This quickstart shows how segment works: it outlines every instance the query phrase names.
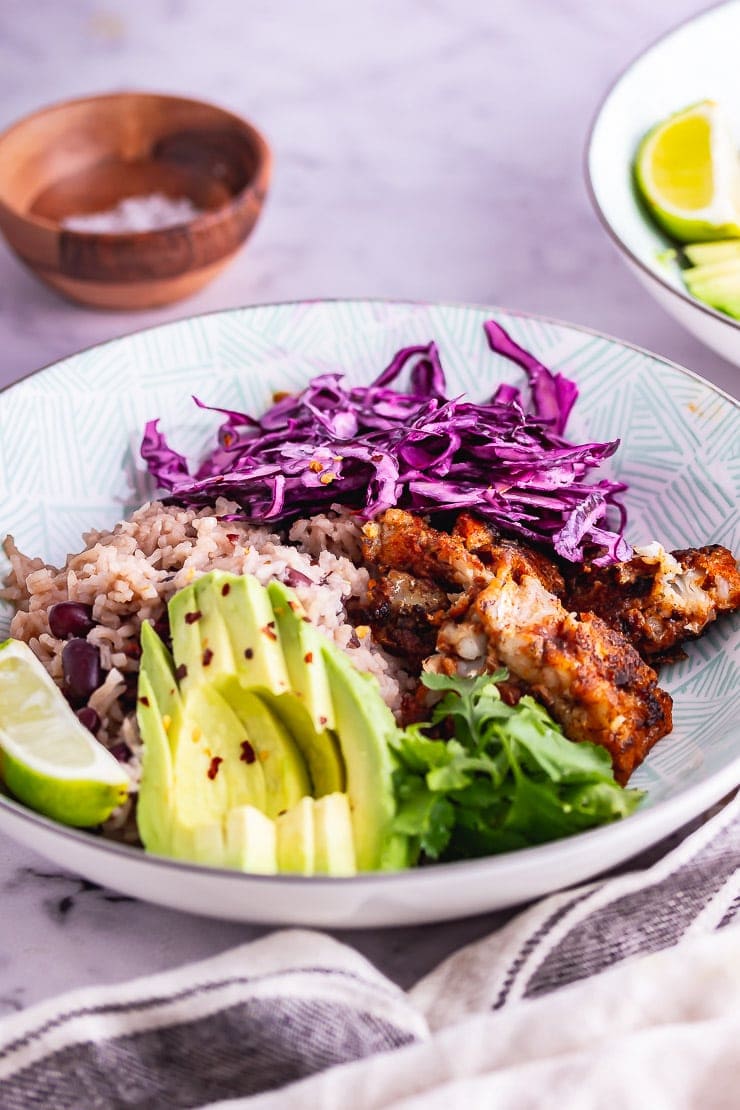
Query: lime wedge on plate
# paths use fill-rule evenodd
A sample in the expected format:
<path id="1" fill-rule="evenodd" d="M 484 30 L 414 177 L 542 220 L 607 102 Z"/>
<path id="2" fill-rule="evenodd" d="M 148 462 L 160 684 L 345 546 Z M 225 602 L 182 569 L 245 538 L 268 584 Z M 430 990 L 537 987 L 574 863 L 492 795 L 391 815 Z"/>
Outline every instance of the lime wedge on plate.
<path id="1" fill-rule="evenodd" d="M 740 159 L 728 127 L 715 101 L 705 100 L 671 116 L 651 129 L 642 141 L 637 154 L 634 167 L 637 186 L 654 219 L 672 236 L 680 242 L 692 242 L 740 236 Z"/>
<path id="2" fill-rule="evenodd" d="M 118 762 L 80 722 L 43 666 L 23 641 L 7 640 L 0 645 L 0 777 L 12 794 L 32 809 L 65 824 L 82 827 L 98 825 L 127 798 L 129 781 L 127 774 Z"/>

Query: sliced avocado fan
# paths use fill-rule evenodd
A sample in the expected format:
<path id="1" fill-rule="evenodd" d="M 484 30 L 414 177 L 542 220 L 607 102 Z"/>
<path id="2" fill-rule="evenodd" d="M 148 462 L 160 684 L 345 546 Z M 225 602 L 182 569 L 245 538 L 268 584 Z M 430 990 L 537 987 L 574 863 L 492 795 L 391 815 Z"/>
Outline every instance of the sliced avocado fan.
<path id="1" fill-rule="evenodd" d="M 148 623 L 143 626 L 137 714 L 143 745 L 143 766 L 138 805 L 139 831 L 146 850 L 183 859 L 259 873 L 351 875 L 357 870 L 394 869 L 408 865 L 407 840 L 392 833 L 396 809 L 393 787 L 394 759 L 388 742 L 396 725 L 374 679 L 357 671 L 343 651 L 310 623 L 295 594 L 277 581 L 264 588 L 255 577 L 213 570 L 173 597 L 168 606 L 173 648 L 172 655 Z"/>

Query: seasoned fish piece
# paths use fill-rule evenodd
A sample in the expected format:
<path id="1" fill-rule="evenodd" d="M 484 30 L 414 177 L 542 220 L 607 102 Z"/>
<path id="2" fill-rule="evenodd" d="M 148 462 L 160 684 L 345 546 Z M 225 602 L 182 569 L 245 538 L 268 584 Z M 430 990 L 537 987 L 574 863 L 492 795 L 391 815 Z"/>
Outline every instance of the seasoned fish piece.
<path id="1" fill-rule="evenodd" d="M 392 569 L 402 570 L 447 588 L 467 590 L 480 588 L 491 576 L 479 558 L 469 551 L 461 539 L 430 527 L 423 519 L 402 510 L 388 509 L 378 519 L 363 526 L 363 557 L 383 570 Z"/>
<path id="2" fill-rule="evenodd" d="M 393 654 L 401 655 L 418 666 L 424 658 L 434 650 L 437 632 L 437 618 L 449 608 L 450 602 L 446 592 L 431 582 L 417 578 L 403 571 L 392 570 L 371 579 L 368 588 L 368 597 L 365 608 L 368 622 L 371 626 L 375 640 Z"/>
<path id="3" fill-rule="evenodd" d="M 518 580 L 505 561 L 494 579 L 480 593 L 471 607 L 489 641 L 492 658 L 488 663 L 503 663 L 515 678 L 526 683 L 536 698 L 543 702 L 571 740 L 596 742 L 609 750 L 618 782 L 625 783 L 655 742 L 672 730 L 672 699 L 657 686 L 657 676 L 625 639 L 593 614 L 576 615 L 567 611 L 558 599 L 536 577 L 526 574 Z"/>
<path id="4" fill-rule="evenodd" d="M 740 573 L 732 553 L 720 545 L 667 552 L 657 543 L 635 548 L 635 557 L 629 561 L 605 567 L 584 566 L 571 582 L 568 593 L 568 606 L 578 611 L 592 611 L 627 638 L 644 657 L 676 654 L 683 642 L 698 637 L 719 614 L 740 609 Z"/>
<path id="5" fill-rule="evenodd" d="M 565 583 L 562 575 L 556 565 L 542 553 L 517 541 L 508 540 L 500 536 L 484 522 L 468 513 L 460 513 L 453 529 L 452 535 L 461 539 L 469 551 L 473 553 L 487 566 L 503 557 L 508 559 L 512 568 L 519 574 L 528 573 L 538 577 L 548 591 L 561 597 L 565 592 Z"/>
<path id="6" fill-rule="evenodd" d="M 423 619 L 439 626 L 435 653 L 424 661 L 424 669 L 471 676 L 507 666 L 511 677 L 511 697 L 528 690 L 546 706 L 571 740 L 595 742 L 609 750 L 617 779 L 624 784 L 655 742 L 672 730 L 672 700 L 658 685 L 656 673 L 621 634 L 592 613 L 571 613 L 556 595 L 565 588 L 559 570 L 541 554 L 517 542 L 501 539 L 470 514 L 461 514 L 452 535 L 434 529 L 417 517 L 399 510 L 388 510 L 376 523 L 364 526 L 364 555 L 378 566 L 379 596 L 392 597 L 394 589 L 414 591 L 408 575 L 419 576 L 447 592 L 448 606 L 440 605 L 432 616 L 426 608 Z M 394 570 L 405 577 L 391 581 Z"/>

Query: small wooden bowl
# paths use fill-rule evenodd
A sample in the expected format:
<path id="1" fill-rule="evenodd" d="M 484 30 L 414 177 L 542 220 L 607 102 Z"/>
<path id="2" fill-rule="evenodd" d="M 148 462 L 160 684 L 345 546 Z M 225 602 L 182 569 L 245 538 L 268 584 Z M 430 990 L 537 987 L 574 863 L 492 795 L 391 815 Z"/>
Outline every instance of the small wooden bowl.
<path id="1" fill-rule="evenodd" d="M 74 100 L 41 110 L 21 120 L 0 135 L 0 228 L 14 252 L 39 278 L 73 300 L 102 308 L 142 309 L 170 303 L 198 291 L 230 261 L 256 224 L 269 182 L 272 161 L 269 147 L 259 132 L 242 118 L 212 105 L 182 97 L 141 93 L 119 93 Z M 184 224 L 150 231 L 106 233 L 69 230 L 60 225 L 68 217 L 110 210 L 125 198 L 155 194 L 188 199 L 203 211 Z"/>

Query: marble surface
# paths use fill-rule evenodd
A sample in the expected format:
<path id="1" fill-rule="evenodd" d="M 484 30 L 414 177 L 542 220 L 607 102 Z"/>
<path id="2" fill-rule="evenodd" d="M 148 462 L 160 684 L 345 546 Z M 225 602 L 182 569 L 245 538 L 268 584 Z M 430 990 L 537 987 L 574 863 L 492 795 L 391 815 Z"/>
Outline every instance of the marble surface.
<path id="1" fill-rule="evenodd" d="M 500 304 L 594 327 L 684 363 L 736 395 L 740 372 L 705 349 L 651 302 L 624 266 L 590 209 L 582 172 L 584 140 L 597 106 L 616 75 L 637 53 L 675 23 L 706 6 L 695 0 L 627 0 L 617 5 L 579 0 L 521 0 L 516 4 L 476 0 L 379 0 L 373 3 L 225 0 L 206 5 L 195 0 L 3 1 L 0 10 L 0 126 L 43 104 L 74 95 L 132 87 L 187 93 L 213 99 L 252 118 L 268 136 L 275 153 L 275 179 L 261 223 L 245 251 L 212 285 L 185 304 L 137 315 L 94 312 L 71 306 L 37 283 L 0 244 L 0 386 L 49 362 L 106 338 L 189 314 L 250 303 L 310 297 L 363 295 Z M 65 989 L 160 970 L 258 935 L 258 930 L 178 914 L 131 901 L 60 872 L 23 847 L 0 837 L 0 1015 Z M 481 918 L 437 927 L 344 935 L 398 982 L 408 985 L 456 946 L 490 929 L 501 918 Z"/>

